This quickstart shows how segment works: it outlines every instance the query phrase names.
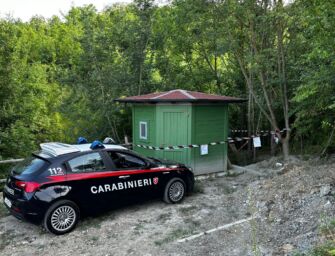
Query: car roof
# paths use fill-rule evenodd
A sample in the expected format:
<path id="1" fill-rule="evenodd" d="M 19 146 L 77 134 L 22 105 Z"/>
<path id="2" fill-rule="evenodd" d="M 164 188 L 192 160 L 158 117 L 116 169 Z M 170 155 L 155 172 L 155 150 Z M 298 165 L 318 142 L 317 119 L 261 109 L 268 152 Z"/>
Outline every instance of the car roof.
<path id="1" fill-rule="evenodd" d="M 42 153 L 45 153 L 54 157 L 55 157 L 71 153 L 80 152 L 94 151 L 95 149 L 90 148 L 91 144 L 90 143 L 82 144 L 68 144 L 56 142 L 50 142 L 48 143 L 41 143 L 40 146 L 42 150 L 41 154 Z M 119 145 L 107 144 L 103 144 L 105 150 L 106 149 L 111 149 L 126 150 L 128 149 L 124 147 Z"/>

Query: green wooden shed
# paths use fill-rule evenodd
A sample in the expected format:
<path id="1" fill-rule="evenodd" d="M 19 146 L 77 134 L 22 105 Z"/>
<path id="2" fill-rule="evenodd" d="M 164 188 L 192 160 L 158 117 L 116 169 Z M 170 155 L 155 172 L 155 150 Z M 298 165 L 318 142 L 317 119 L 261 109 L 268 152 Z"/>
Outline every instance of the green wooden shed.
<path id="1" fill-rule="evenodd" d="M 192 168 L 196 175 L 225 171 L 227 168 L 227 143 L 213 145 L 209 145 L 209 143 L 227 140 L 228 132 L 228 104 L 244 102 L 244 99 L 225 96 L 215 95 L 178 89 L 166 92 L 161 92 L 116 99 L 119 102 L 132 103 L 133 150 L 141 154 L 152 157 L 173 160 L 183 163 Z M 165 149 L 170 146 L 174 149 Z M 186 147 L 175 147 L 184 145 Z"/>

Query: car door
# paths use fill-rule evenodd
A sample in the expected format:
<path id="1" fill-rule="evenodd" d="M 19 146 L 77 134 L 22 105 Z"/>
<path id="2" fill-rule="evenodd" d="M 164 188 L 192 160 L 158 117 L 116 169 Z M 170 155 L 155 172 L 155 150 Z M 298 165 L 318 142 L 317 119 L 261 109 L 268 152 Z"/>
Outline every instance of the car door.
<path id="1" fill-rule="evenodd" d="M 71 193 L 77 202 L 86 209 L 93 210 L 98 210 L 107 206 L 110 201 L 110 198 L 113 191 L 111 185 L 116 182 L 116 177 L 113 176 L 113 168 L 103 153 L 104 152 L 94 152 L 86 153 L 75 157 L 67 161 L 67 179 L 72 187 Z"/>
<path id="2" fill-rule="evenodd" d="M 161 173 L 159 169 L 151 168 L 149 161 L 129 151 L 111 150 L 107 152 L 111 160 L 114 164 L 115 170 L 118 174 L 118 183 L 122 183 L 123 191 L 122 192 L 123 197 L 129 197 L 140 196 L 157 193 L 160 189 L 160 177 Z"/>

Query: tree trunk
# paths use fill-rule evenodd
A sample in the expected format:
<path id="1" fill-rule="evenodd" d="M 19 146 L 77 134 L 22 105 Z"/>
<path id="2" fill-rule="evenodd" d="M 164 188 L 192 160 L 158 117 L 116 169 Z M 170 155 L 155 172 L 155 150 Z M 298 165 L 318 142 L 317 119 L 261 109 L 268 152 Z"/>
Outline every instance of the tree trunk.
<path id="1" fill-rule="evenodd" d="M 284 161 L 287 161 L 289 157 L 289 139 L 287 138 L 283 139 L 282 140 L 282 145 L 283 155 Z"/>

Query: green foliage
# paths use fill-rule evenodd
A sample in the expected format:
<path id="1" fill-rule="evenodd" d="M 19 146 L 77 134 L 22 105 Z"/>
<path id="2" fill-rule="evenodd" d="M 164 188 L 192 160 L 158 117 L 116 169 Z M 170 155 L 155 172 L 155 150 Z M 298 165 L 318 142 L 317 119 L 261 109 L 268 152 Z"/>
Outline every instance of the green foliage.
<path id="1" fill-rule="evenodd" d="M 131 135 L 131 116 L 129 106 L 113 103 L 115 98 L 177 88 L 229 95 L 247 98 L 248 92 L 242 66 L 248 71 L 261 106 L 266 106 L 263 93 L 260 74 L 264 74 L 271 106 L 279 124 L 283 128 L 285 114 L 282 109 L 283 81 L 287 83 L 287 94 L 290 105 L 290 123 L 294 125 L 296 138 L 302 138 L 312 145 L 326 142 L 334 124 L 335 99 L 334 72 L 335 60 L 333 39 L 335 22 L 333 1 L 298 1 L 285 5 L 279 0 L 271 5 L 269 1 L 246 0 L 242 1 L 228 1 L 174 0 L 170 5 L 156 6 L 152 0 L 137 0 L 127 5 L 119 4 L 113 5 L 98 13 L 93 4 L 80 8 L 74 7 L 63 18 L 53 17 L 49 19 L 33 18 L 27 23 L 9 18 L 0 20 L 0 158 L 17 157 L 23 156 L 38 148 L 38 144 L 45 141 L 55 141 L 74 142 L 78 136 L 84 136 L 91 140 L 111 136 L 120 142 L 124 134 Z M 247 105 L 230 107 L 231 128 L 245 128 L 247 120 Z M 254 125 L 267 129 L 270 125 L 256 106 L 252 104 L 254 111 Z M 282 52 L 285 56 L 285 77 L 282 61 L 279 57 Z M 315 131 L 323 134 L 314 137 Z"/>
<path id="2" fill-rule="evenodd" d="M 335 4 L 333 1 L 309 1 L 307 6 L 305 1 L 296 1 L 292 7 L 292 13 L 297 14 L 293 24 L 294 28 L 292 32 L 295 43 L 295 48 L 300 50 L 300 55 L 296 60 L 294 68 L 299 75 L 297 78 L 299 82 L 295 89 L 295 94 L 292 99 L 296 106 L 294 110 L 296 118 L 295 125 L 298 133 L 309 137 L 309 143 L 313 144 L 326 140 L 335 124 L 335 87 L 334 83 L 335 77 L 334 69 L 335 65 L 335 47 L 333 41 L 335 34 L 333 28 L 335 25 L 335 15 L 333 11 Z M 318 136 L 314 136 L 316 129 L 318 132 Z M 331 143 L 335 146 L 335 140 Z"/>
<path id="3" fill-rule="evenodd" d="M 320 234 L 328 240 L 334 241 L 335 237 L 335 219 L 331 219 L 323 217 L 321 219 L 321 224 L 319 228 L 320 232 Z"/>
<path id="4" fill-rule="evenodd" d="M 335 220 L 331 218 L 325 216 L 321 216 L 321 224 L 319 228 L 320 234 L 323 238 L 324 242 L 316 245 L 309 250 L 308 252 L 302 253 L 296 253 L 293 255 L 298 256 L 334 256 L 335 254 L 335 245 L 334 241 L 335 237 Z"/>
<path id="5" fill-rule="evenodd" d="M 292 255 L 296 256 L 334 256 L 335 254 L 335 243 L 330 241 L 323 244 L 316 246 L 307 252 L 305 253 L 296 253 Z"/>
<path id="6" fill-rule="evenodd" d="M 1 85 L 1 105 L 0 118 L 1 122 L 0 131 L 0 138 L 1 142 L 0 147 L 1 156 L 10 156 L 14 151 L 16 156 L 22 156 L 35 148 L 35 144 L 46 140 L 61 139 L 62 117 L 58 111 L 61 102 L 62 92 L 60 85 L 55 82 L 53 78 L 54 69 L 53 65 L 54 61 L 52 50 L 53 43 L 45 34 L 46 25 L 44 21 L 35 19 L 31 21 L 31 27 L 24 24 L 12 24 L 6 21 L 1 21 L 1 26 L 12 26 L 11 31 L 1 30 L 3 38 L 6 37 L 8 41 L 3 48 L 2 54 L 8 58 L 1 65 L 3 79 Z"/>

